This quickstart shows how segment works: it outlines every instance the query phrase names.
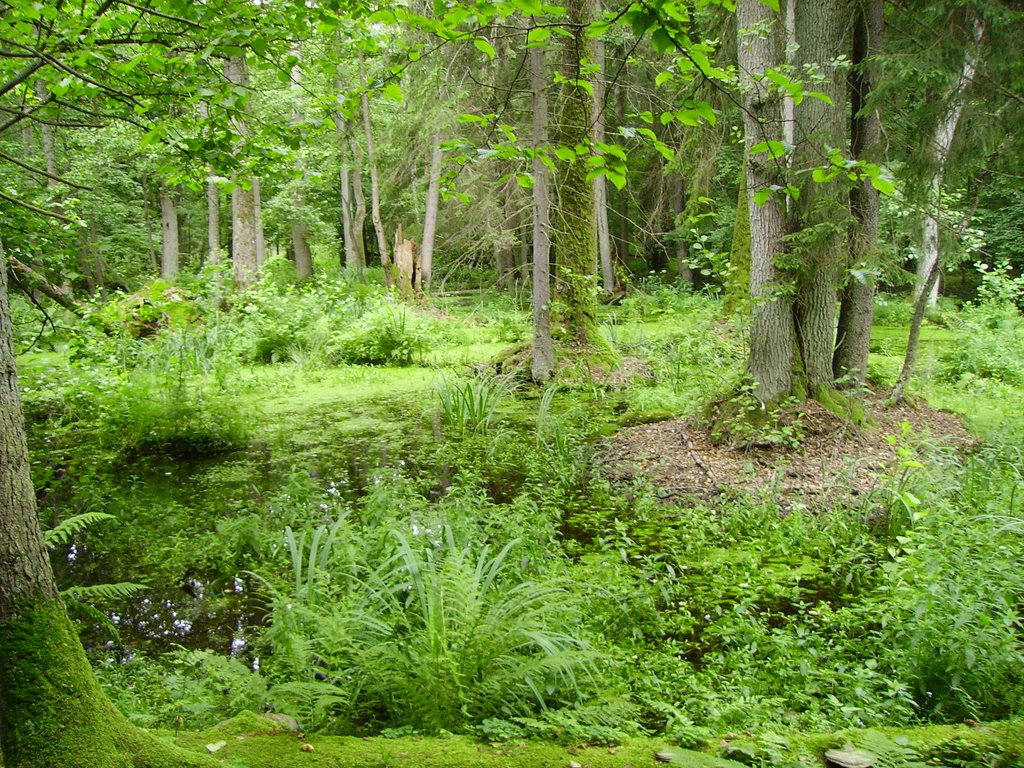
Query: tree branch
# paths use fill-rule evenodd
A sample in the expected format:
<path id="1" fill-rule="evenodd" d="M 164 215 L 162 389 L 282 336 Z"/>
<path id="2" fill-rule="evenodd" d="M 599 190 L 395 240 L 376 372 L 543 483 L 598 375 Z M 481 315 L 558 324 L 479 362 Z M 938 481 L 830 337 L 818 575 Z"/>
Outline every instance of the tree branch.
<path id="1" fill-rule="evenodd" d="M 26 293 L 25 284 L 50 298 L 56 303 L 79 317 L 83 317 L 83 310 L 62 290 L 54 286 L 42 275 L 16 258 L 8 254 L 7 259 L 11 267 L 16 273 L 18 278 L 16 282 Z"/>

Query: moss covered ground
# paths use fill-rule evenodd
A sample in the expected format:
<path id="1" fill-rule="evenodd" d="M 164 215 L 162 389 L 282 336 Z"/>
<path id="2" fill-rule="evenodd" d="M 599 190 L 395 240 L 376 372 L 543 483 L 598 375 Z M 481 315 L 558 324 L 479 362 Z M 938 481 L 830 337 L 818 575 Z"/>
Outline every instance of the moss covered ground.
<path id="1" fill-rule="evenodd" d="M 876 754 L 886 753 L 878 764 L 898 768 L 912 765 L 911 754 L 919 765 L 954 768 L 1013 768 L 1024 765 L 1024 722 L 927 727 L 813 734 L 768 732 L 758 734 L 750 732 L 723 734 L 684 748 L 666 739 L 628 739 L 617 745 L 566 745 L 548 742 L 517 741 L 485 743 L 465 736 L 381 738 L 338 737 L 290 732 L 279 724 L 250 712 L 246 712 L 208 731 L 162 735 L 191 751 L 206 752 L 207 745 L 225 744 L 213 754 L 222 765 L 234 768 L 287 768 L 303 766 L 362 768 L 570 768 L 574 763 L 585 768 L 651 768 L 666 764 L 682 768 L 739 768 L 743 766 L 786 765 L 796 768 L 824 765 L 824 751 L 851 744 L 873 749 Z M 895 758 L 897 752 L 904 754 L 902 763 Z"/>

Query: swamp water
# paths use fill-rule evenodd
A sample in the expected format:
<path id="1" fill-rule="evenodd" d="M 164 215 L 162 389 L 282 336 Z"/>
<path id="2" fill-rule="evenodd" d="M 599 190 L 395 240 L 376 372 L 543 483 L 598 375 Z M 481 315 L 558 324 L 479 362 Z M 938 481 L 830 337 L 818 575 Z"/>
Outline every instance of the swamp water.
<path id="1" fill-rule="evenodd" d="M 331 523 L 345 509 L 356 509 L 373 484 L 410 479 L 433 501 L 446 494 L 456 470 L 447 462 L 439 417 L 410 408 L 407 397 L 392 397 L 354 403 L 319 403 L 307 410 L 262 419 L 249 447 L 210 456 L 146 456 L 108 466 L 94 462 L 73 487 L 67 483 L 41 499 L 40 513 L 45 522 L 92 510 L 107 512 L 118 518 L 86 530 L 70 545 L 52 550 L 53 564 L 61 586 L 141 581 L 147 588 L 129 598 L 95 603 L 116 626 L 116 637 L 100 625 L 82 631 L 86 647 L 164 652 L 180 647 L 246 656 L 249 643 L 266 616 L 266 591 L 258 577 L 286 554 L 284 527 L 301 528 Z M 504 502 L 516 493 L 523 476 L 514 468 L 484 483 L 490 499 Z"/>

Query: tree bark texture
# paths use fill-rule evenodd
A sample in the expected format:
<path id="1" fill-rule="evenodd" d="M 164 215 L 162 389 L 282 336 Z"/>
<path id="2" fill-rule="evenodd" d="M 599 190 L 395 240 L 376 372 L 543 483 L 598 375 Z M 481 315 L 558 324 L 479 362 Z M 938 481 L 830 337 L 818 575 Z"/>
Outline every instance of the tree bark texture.
<path id="1" fill-rule="evenodd" d="M 307 182 L 304 164 L 300 153 L 296 160 L 296 174 L 300 181 L 294 185 L 291 200 L 292 209 L 290 225 L 293 252 L 295 263 L 297 280 L 301 282 L 311 279 L 313 275 L 313 264 L 309 241 L 309 228 L 306 222 L 305 187 Z M 302 105 L 301 80 L 302 70 L 297 62 L 292 68 L 291 79 L 293 95 L 293 126 L 298 130 L 304 118 Z M 297 61 L 300 51 L 296 47 L 292 52 Z"/>
<path id="2" fill-rule="evenodd" d="M 41 122 L 40 127 L 43 153 L 46 172 L 45 185 L 51 187 L 56 186 L 58 173 L 56 154 L 55 128 L 47 122 Z M 44 102 L 49 96 L 45 81 L 36 80 L 34 84 L 35 94 L 40 102 Z"/>
<path id="3" fill-rule="evenodd" d="M 421 283 L 423 291 L 429 291 L 433 268 L 433 257 L 440 203 L 440 186 L 442 161 L 441 136 L 440 132 L 435 132 L 431 139 L 431 157 L 429 169 L 429 178 L 425 204 L 425 209 L 422 242 L 420 256 Z"/>
<path id="4" fill-rule="evenodd" d="M 804 372 L 811 396 L 820 397 L 834 386 L 832 363 L 835 345 L 836 315 L 835 309 L 841 272 L 845 259 L 848 231 L 849 197 L 841 180 L 820 183 L 811 181 L 802 186 L 800 198 L 791 201 L 789 226 L 791 250 L 799 259 L 795 308 L 797 332 Z M 843 0 L 803 0 L 796 15 L 797 64 L 805 72 L 816 72 L 825 79 L 813 86 L 827 95 L 832 103 L 816 98 L 805 98 L 794 107 L 796 148 L 794 155 L 795 168 L 801 169 L 825 165 L 828 160 L 827 149 L 846 147 L 845 103 L 846 89 L 845 77 L 838 62 L 846 52 L 850 17 Z"/>
<path id="5" fill-rule="evenodd" d="M 848 275 L 842 292 L 833 369 L 836 378 L 845 380 L 844 386 L 859 387 L 865 385 L 876 286 L 873 272 L 877 259 L 880 207 L 880 195 L 868 179 L 850 190 L 850 207 L 853 218 L 848 245 L 849 267 L 857 272 Z M 867 106 L 868 97 L 878 81 L 875 60 L 883 51 L 884 13 L 884 0 L 864 0 L 857 8 L 854 26 L 852 57 L 853 69 L 849 78 L 851 101 L 851 154 L 853 159 L 877 161 L 881 142 L 881 118 L 878 110 Z"/>
<path id="6" fill-rule="evenodd" d="M 179 269 L 179 241 L 178 214 L 176 202 L 170 190 L 161 184 L 159 191 L 162 231 L 162 248 L 160 270 L 160 277 L 166 280 L 172 280 L 177 276 Z"/>
<path id="7" fill-rule="evenodd" d="M 923 224 L 921 254 L 918 264 L 914 298 L 924 289 L 933 270 L 933 266 L 941 261 L 940 245 L 941 191 L 947 162 L 965 104 L 966 94 L 976 75 L 980 44 L 985 31 L 984 21 L 976 15 L 973 20 L 973 42 L 965 52 L 962 68 L 958 80 L 946 97 L 946 108 L 937 125 L 928 147 L 932 174 L 929 184 Z M 937 276 L 928 289 L 928 304 L 933 307 L 938 301 L 939 281 Z M 941 275 L 941 263 L 937 273 Z"/>
<path id="8" fill-rule="evenodd" d="M 361 277 L 366 265 L 366 250 L 365 227 L 367 212 L 366 202 L 362 180 L 363 167 L 361 146 L 353 135 L 351 142 L 353 163 L 351 180 L 354 211 L 352 226 L 354 238 L 353 242 L 356 249 Z"/>
<path id="9" fill-rule="evenodd" d="M 534 183 L 532 190 L 533 208 L 533 265 L 532 314 L 533 328 L 531 373 L 534 380 L 541 382 L 548 381 L 554 371 L 555 359 L 551 330 L 550 197 L 548 189 L 548 171 L 540 157 L 540 152 L 547 144 L 548 111 L 546 91 L 546 71 L 544 50 L 538 46 L 529 50 L 531 77 L 532 103 L 532 141 L 535 154 L 532 164 Z"/>
<path id="10" fill-rule="evenodd" d="M 208 168 L 208 173 L 206 185 L 207 221 L 207 263 L 211 265 L 219 265 L 221 257 L 220 250 L 221 246 L 220 239 L 220 192 L 216 182 L 212 168 Z M 199 106 L 201 119 L 205 120 L 209 119 L 209 105 L 203 100 Z"/>
<path id="11" fill-rule="evenodd" d="M 371 217 L 376 235 L 381 263 L 384 270 L 386 285 L 391 286 L 394 282 L 394 272 L 389 255 L 388 246 L 381 215 L 380 187 L 368 94 L 366 88 L 366 79 L 360 59 L 360 74 L 362 85 L 360 99 L 366 146 L 366 160 L 369 167 L 371 186 Z"/>
<path id="12" fill-rule="evenodd" d="M 232 256 L 235 286 L 241 289 L 247 288 L 255 281 L 259 266 L 259 243 L 262 239 L 258 232 L 259 219 L 255 202 L 257 186 L 254 178 L 249 189 L 245 189 L 237 179 L 232 195 Z M 225 59 L 224 69 L 226 80 L 247 88 L 249 80 L 245 58 L 241 56 Z M 249 132 L 244 117 L 236 116 L 232 121 L 236 132 L 243 138 Z"/>
<path id="13" fill-rule="evenodd" d="M 767 69 L 779 63 L 781 54 L 779 19 L 759 0 L 740 0 L 737 7 L 738 24 L 741 32 L 738 36 L 738 60 L 743 91 L 747 197 L 746 201 L 750 238 L 750 292 L 753 308 L 748 371 L 754 382 L 755 394 L 761 402 L 775 402 L 789 394 L 793 387 L 794 347 L 795 333 L 788 280 L 775 263 L 783 251 L 785 221 L 782 203 L 777 195 L 771 195 L 764 204 L 758 205 L 753 198 L 757 192 L 778 184 L 783 172 L 780 164 L 765 154 L 751 155 L 749 150 L 753 145 L 769 139 L 777 139 L 782 129 L 782 109 L 778 93 L 762 76 Z"/>
<path id="14" fill-rule="evenodd" d="M 559 161 L 556 166 L 556 184 L 553 222 L 554 240 L 557 256 L 557 281 L 561 300 L 565 305 L 565 325 L 569 336 L 576 344 L 587 345 L 593 341 L 596 331 L 596 299 L 593 185 L 587 181 L 587 167 L 580 157 L 571 162 Z M 587 145 L 591 137 L 591 96 L 578 83 L 585 78 L 580 65 L 592 58 L 587 28 L 591 15 L 590 0 L 569 0 L 566 5 L 568 27 L 573 33 L 562 41 L 560 67 L 564 82 L 561 91 L 555 140 L 558 145 L 573 148 Z"/>
<path id="15" fill-rule="evenodd" d="M 616 289 L 616 279 L 608 215 L 608 200 L 607 179 L 603 176 L 598 176 L 593 182 L 594 213 L 596 245 L 604 293 L 610 294 Z M 606 122 L 605 115 L 607 90 L 605 76 L 605 48 L 603 40 L 597 39 L 594 42 L 594 63 L 596 70 L 593 86 L 594 93 L 593 106 L 593 138 L 595 142 L 606 142 Z"/>
<path id="16" fill-rule="evenodd" d="M 98 684 L 58 594 L 38 521 L 28 459 L 14 354 L 6 278 L 7 265 L 0 242 L 0 457 L 0 604 L 0 743 L 6 768 L 170 768 L 217 765 L 214 761 L 172 747 L 131 726 L 106 698 Z"/>

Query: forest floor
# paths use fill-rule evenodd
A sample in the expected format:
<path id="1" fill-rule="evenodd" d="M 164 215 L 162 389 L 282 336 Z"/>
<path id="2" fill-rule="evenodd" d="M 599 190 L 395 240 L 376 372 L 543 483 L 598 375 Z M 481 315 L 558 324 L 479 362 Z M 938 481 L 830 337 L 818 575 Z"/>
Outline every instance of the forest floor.
<path id="1" fill-rule="evenodd" d="M 736 732 L 684 747 L 669 740 L 653 738 L 630 738 L 614 744 L 567 744 L 519 740 L 484 742 L 465 736 L 429 737 L 419 736 L 358 738 L 299 733 L 288 729 L 280 720 L 272 721 L 251 712 L 244 712 L 208 731 L 177 734 L 175 741 L 186 749 L 209 752 L 230 768 L 290 768 L 294 766 L 345 766 L 349 768 L 563 768 L 655 768 L 663 764 L 675 768 L 741 768 L 764 765 L 820 766 L 828 753 L 828 765 L 858 765 L 849 759 L 873 757 L 872 765 L 905 768 L 913 766 L 1015 766 L 1024 752 L 1024 722 L 1015 722 L 872 730 L 849 730 L 826 734 Z M 928 762 L 910 762 L 908 748 Z"/>
<path id="2" fill-rule="evenodd" d="M 882 393 L 872 393 L 865 401 L 871 421 L 865 426 L 858 426 L 812 401 L 802 404 L 798 413 L 789 415 L 790 434 L 799 434 L 799 445 L 761 442 L 742 446 L 714 439 L 704 417 L 698 415 L 629 427 L 618 432 L 605 455 L 608 475 L 617 480 L 648 479 L 661 489 L 662 498 L 707 500 L 724 493 L 768 493 L 787 506 L 797 502 L 813 509 L 867 498 L 882 482 L 898 474 L 916 444 L 926 440 L 932 447 L 965 450 L 976 444 L 959 415 L 937 409 L 920 399 L 891 405 Z"/>

